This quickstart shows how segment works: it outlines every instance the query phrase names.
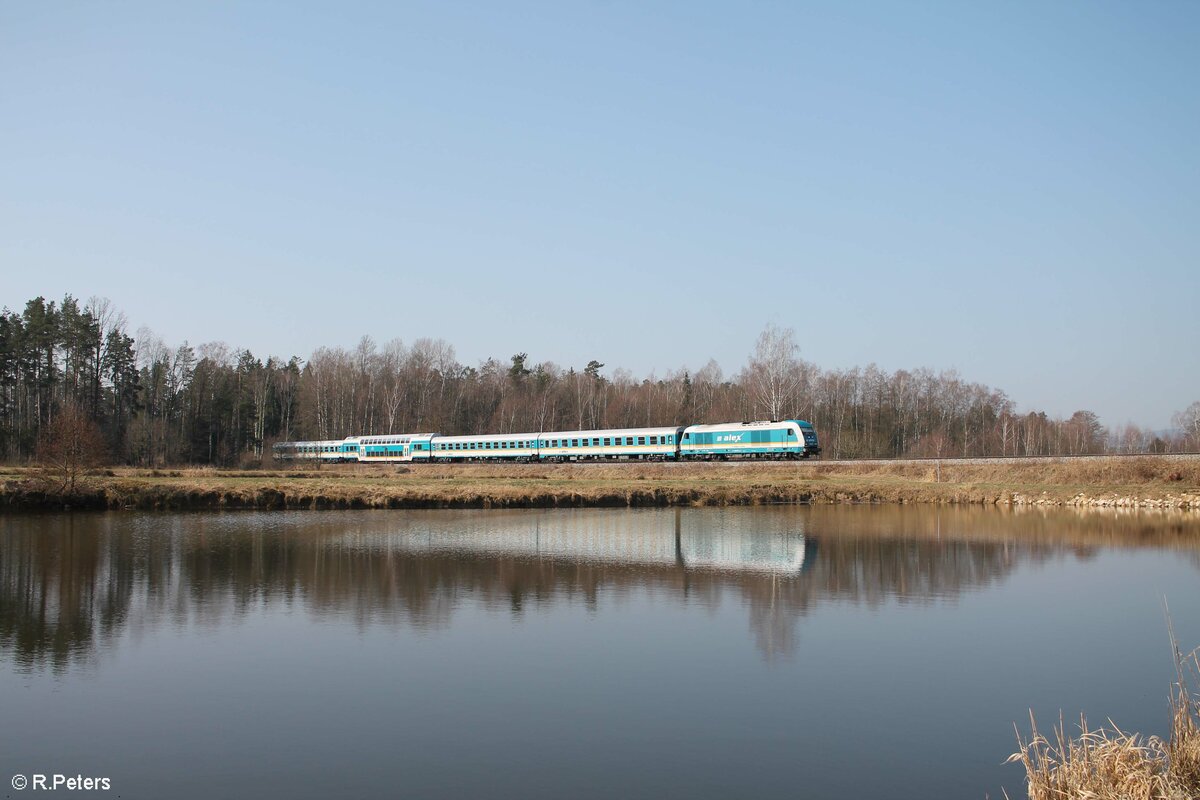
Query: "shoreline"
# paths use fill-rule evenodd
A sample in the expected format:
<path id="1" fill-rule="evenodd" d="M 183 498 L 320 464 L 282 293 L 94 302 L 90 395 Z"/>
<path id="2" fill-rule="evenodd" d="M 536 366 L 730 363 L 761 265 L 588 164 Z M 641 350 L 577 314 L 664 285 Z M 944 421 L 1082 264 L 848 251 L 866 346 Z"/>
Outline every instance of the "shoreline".
<path id="1" fill-rule="evenodd" d="M 909 504 L 1200 510 L 1200 462 L 1183 459 L 1133 459 L 1121 458 L 1072 463 L 940 464 L 824 464 L 820 462 L 656 463 L 532 465 L 349 465 L 249 471 L 190 468 L 155 470 L 120 468 L 83 476 L 75 492 L 58 492 L 48 479 L 32 468 L 0 467 L 0 511 L 123 510 L 449 509 L 716 506 L 788 504 Z"/>

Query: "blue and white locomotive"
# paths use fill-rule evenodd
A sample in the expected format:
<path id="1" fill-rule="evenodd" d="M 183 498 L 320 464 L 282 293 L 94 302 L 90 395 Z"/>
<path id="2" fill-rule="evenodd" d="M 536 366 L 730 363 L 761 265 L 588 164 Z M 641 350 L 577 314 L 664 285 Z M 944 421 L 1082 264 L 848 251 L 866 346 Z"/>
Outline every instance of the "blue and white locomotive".
<path id="1" fill-rule="evenodd" d="M 393 462 L 453 463 L 468 462 L 574 462 L 627 460 L 726 460 L 730 458 L 806 458 L 822 452 L 813 425 L 801 419 L 666 427 L 444 436 L 436 433 L 373 435 L 348 437 L 343 440 L 280 443 L 274 446 L 274 455 L 279 460 L 310 459 L 331 462 L 386 463 Z"/>

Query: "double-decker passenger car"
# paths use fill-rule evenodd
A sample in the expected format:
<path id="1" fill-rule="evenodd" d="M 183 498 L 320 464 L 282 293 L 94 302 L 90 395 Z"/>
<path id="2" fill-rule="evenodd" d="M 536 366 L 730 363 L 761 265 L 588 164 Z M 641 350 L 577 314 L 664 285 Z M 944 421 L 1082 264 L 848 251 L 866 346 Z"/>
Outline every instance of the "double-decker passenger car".
<path id="1" fill-rule="evenodd" d="M 370 436 L 356 437 L 359 444 L 358 461 L 366 463 L 400 461 L 427 460 L 430 452 L 430 442 L 438 434 L 424 433 L 422 434 L 394 434 L 382 436 Z"/>

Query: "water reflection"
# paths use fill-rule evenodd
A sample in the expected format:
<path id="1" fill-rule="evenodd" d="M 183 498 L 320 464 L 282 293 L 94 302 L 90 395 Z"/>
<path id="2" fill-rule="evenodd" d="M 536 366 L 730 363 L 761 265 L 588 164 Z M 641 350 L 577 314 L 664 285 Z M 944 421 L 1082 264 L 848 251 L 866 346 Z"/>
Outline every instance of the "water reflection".
<path id="1" fill-rule="evenodd" d="M 0 526 L 0 656 L 26 671 L 63 670 L 89 661 L 124 637 L 162 626 L 221 626 L 264 607 L 305 612 L 316 619 L 430 630 L 450 625 L 456 608 L 467 601 L 508 609 L 519 618 L 531 607 L 578 601 L 594 609 L 603 597 L 647 590 L 683 603 L 713 607 L 732 600 L 745 609 L 761 656 L 771 660 L 797 651 L 799 622 L 818 602 L 903 603 L 944 601 L 1004 579 L 1018 564 L 1062 557 L 1088 559 L 1104 546 L 1180 547 L 1196 562 L 1194 520 L 1166 516 L 881 509 L 867 515 L 834 508 L 771 508 L 767 509 L 601 510 L 534 512 L 358 512 L 204 515 L 108 515 L 2 518 Z"/>

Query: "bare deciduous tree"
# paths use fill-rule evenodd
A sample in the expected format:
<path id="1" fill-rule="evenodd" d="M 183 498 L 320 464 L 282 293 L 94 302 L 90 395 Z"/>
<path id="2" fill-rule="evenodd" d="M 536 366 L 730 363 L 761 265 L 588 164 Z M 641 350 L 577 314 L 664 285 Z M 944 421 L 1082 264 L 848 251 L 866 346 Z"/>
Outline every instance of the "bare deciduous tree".
<path id="1" fill-rule="evenodd" d="M 751 358 L 744 376 L 757 407 L 764 409 L 770 420 L 782 419 L 794 401 L 794 394 L 800 380 L 799 348 L 795 339 L 795 331 L 790 328 L 781 328 L 769 323 L 757 339 L 755 351 Z"/>
<path id="2" fill-rule="evenodd" d="M 1189 405 L 1185 410 L 1178 413 L 1174 416 L 1174 423 L 1181 431 L 1185 440 L 1184 444 L 1186 448 L 1193 451 L 1200 450 L 1200 400 Z"/>
<path id="3" fill-rule="evenodd" d="M 81 477 L 85 471 L 103 463 L 106 450 L 103 437 L 98 427 L 79 406 L 73 404 L 63 407 L 44 429 L 38 445 L 38 463 L 45 478 L 57 486 L 59 493 L 74 493 Z"/>

